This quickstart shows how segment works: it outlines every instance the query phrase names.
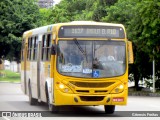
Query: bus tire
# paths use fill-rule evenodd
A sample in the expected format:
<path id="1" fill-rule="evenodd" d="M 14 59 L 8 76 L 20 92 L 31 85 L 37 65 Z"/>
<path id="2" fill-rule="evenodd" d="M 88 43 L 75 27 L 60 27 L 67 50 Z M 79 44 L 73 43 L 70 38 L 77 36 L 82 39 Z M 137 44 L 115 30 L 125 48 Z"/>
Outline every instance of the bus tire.
<path id="1" fill-rule="evenodd" d="M 113 114 L 115 110 L 115 105 L 104 105 L 105 113 L 108 114 Z"/>
<path id="2" fill-rule="evenodd" d="M 48 107 L 50 112 L 53 113 L 58 113 L 59 109 L 59 107 L 57 106 L 52 105 L 50 102 L 48 90 L 47 83 L 46 86 L 46 95 Z"/>
<path id="3" fill-rule="evenodd" d="M 49 104 L 49 111 L 52 113 L 58 113 L 59 111 L 59 107 L 51 104 Z"/>
<path id="4" fill-rule="evenodd" d="M 37 99 L 33 98 L 32 97 L 32 92 L 30 83 L 30 81 L 28 85 L 29 95 L 29 99 L 30 105 L 36 105 L 37 103 Z"/>

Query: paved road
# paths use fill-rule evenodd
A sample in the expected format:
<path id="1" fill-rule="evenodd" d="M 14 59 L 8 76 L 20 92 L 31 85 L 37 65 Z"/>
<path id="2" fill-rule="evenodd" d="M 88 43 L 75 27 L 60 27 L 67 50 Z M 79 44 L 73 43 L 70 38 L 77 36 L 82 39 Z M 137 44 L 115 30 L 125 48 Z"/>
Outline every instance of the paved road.
<path id="1" fill-rule="evenodd" d="M 53 117 L 57 117 L 55 118 L 60 120 L 65 119 L 71 120 L 84 119 L 84 118 L 88 120 L 89 119 L 95 120 L 99 119 L 104 120 L 117 120 L 115 119 L 122 120 L 140 120 L 150 120 L 151 118 L 152 117 L 148 117 L 147 113 L 150 113 L 150 115 L 157 115 L 157 113 L 159 117 L 153 117 L 152 120 L 159 120 L 160 118 L 160 97 L 129 97 L 128 100 L 128 105 L 126 106 L 116 106 L 116 113 L 112 115 L 108 115 L 104 114 L 104 110 L 103 106 L 79 107 L 65 107 L 60 109 L 60 113 L 56 114 L 52 114 L 48 112 L 48 108 L 46 104 L 40 105 L 31 106 L 29 105 L 28 96 L 24 95 L 21 90 L 20 85 L 21 84 L 11 83 L 0 83 L 0 111 L 38 111 L 47 111 L 43 113 L 46 115 L 53 116 L 47 118 L 45 117 L 41 118 L 42 119 L 53 119 Z M 0 120 L 19 120 L 23 118 L 16 117 L 12 118 L 8 117 L 0 117 Z M 127 116 L 127 114 L 132 116 L 133 117 L 121 117 L 125 115 Z M 35 118 L 31 118 L 37 120 L 35 119 L 39 120 L 40 118 L 37 117 Z M 28 117 L 24 119 L 28 120 L 32 119 Z M 140 115 L 144 117 L 137 117 L 137 115 Z M 117 112 L 119 111 L 124 111 L 122 112 Z M 142 111 L 140 112 L 135 112 L 137 111 Z M 133 112 L 128 112 L 128 111 L 132 111 Z M 146 117 L 143 116 L 147 115 L 146 116 Z M 156 112 L 153 111 L 158 111 Z"/>

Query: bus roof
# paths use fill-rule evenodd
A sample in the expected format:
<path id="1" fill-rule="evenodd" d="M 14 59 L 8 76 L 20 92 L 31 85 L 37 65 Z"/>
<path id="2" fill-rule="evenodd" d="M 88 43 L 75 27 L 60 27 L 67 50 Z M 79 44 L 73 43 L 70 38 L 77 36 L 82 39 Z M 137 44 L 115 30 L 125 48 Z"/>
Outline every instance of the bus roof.
<path id="1" fill-rule="evenodd" d="M 124 30 L 124 26 L 122 24 L 112 23 L 99 22 L 91 21 L 71 21 L 73 22 L 60 23 L 48 25 L 44 26 L 29 30 L 25 32 L 24 31 L 23 37 L 34 35 L 42 34 L 47 33 L 53 31 L 53 28 L 57 26 L 61 26 L 65 25 L 63 26 L 68 25 L 95 25 L 110 26 L 118 26 L 123 28 Z"/>

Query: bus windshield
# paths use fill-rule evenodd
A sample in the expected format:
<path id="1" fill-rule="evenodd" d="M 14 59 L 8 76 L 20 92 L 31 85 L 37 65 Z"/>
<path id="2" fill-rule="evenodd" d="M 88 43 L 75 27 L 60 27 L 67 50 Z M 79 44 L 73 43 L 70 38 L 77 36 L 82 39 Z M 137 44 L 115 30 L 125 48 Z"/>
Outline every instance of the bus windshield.
<path id="1" fill-rule="evenodd" d="M 58 44 L 57 63 L 57 68 L 59 73 L 66 76 L 80 77 L 87 78 L 97 78 L 112 77 L 119 76 L 124 74 L 126 69 L 126 63 L 125 46 L 125 42 L 121 41 L 101 40 L 79 40 L 73 39 L 75 40 L 59 40 Z"/>

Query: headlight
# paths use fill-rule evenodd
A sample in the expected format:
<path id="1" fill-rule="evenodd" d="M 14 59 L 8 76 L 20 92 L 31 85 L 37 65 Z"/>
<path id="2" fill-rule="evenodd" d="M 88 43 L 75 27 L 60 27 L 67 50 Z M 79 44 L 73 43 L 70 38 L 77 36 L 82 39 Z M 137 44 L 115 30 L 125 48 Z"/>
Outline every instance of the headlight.
<path id="1" fill-rule="evenodd" d="M 60 82 L 59 87 L 60 89 L 64 89 L 65 86 L 61 83 Z"/>
<path id="2" fill-rule="evenodd" d="M 125 85 L 121 84 L 119 85 L 115 88 L 113 89 L 111 93 L 119 93 L 123 92 L 124 88 L 124 86 Z"/>
<path id="3" fill-rule="evenodd" d="M 58 88 L 63 92 L 68 93 L 73 93 L 71 89 L 67 86 L 64 84 L 60 82 L 58 82 L 56 83 Z"/>
<path id="4" fill-rule="evenodd" d="M 125 86 L 121 84 L 119 87 L 119 89 L 123 89 L 124 87 Z"/>

